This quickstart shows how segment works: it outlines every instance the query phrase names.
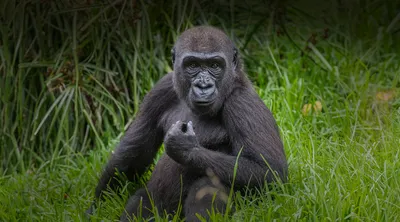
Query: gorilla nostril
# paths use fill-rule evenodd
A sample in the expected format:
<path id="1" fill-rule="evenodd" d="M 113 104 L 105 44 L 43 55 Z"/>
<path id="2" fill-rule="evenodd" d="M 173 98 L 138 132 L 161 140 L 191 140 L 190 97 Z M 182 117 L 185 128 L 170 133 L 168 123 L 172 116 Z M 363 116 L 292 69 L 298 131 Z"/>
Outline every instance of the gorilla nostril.
<path id="1" fill-rule="evenodd" d="M 196 88 L 197 87 L 200 89 L 205 90 L 213 87 L 213 84 L 209 83 L 207 83 L 203 82 L 203 83 L 196 84 Z"/>

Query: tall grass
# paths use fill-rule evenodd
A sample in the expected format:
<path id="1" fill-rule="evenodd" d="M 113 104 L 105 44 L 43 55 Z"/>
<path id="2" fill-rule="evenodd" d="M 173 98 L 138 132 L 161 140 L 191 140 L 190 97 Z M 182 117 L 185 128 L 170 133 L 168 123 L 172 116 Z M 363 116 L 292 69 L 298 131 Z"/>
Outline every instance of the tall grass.
<path id="1" fill-rule="evenodd" d="M 164 73 L 170 70 L 167 51 L 171 48 L 172 40 L 175 35 L 175 24 L 160 24 L 155 16 L 147 13 L 158 9 L 157 5 L 146 5 L 139 2 L 120 1 L 104 4 L 77 3 L 73 1 L 2 1 L 3 19 L 1 26 L 2 43 L 1 56 L 4 81 L 1 81 L 1 123 L 2 129 L 1 172 L 10 173 L 16 171 L 24 172 L 28 168 L 40 166 L 50 158 L 56 158 L 98 147 L 103 147 L 106 142 L 123 131 L 129 120 L 137 110 L 142 97 Z"/>
<path id="2" fill-rule="evenodd" d="M 235 196 L 234 200 L 237 210 L 232 216 L 213 214 L 213 221 L 325 220 L 399 221 L 400 170 L 399 151 L 400 138 L 400 26 L 398 1 L 332 1 L 323 3 L 316 1 L 257 3 L 242 2 L 172 1 L 156 4 L 150 1 L 75 2 L 71 1 L 19 1 L 5 0 L 0 3 L 1 14 L 0 31 L 0 203 L 0 221 L 55 221 L 84 220 L 83 210 L 90 204 L 98 174 L 121 135 L 134 116 L 144 95 L 162 75 L 171 70 L 170 51 L 175 38 L 183 29 L 200 24 L 211 24 L 222 28 L 234 39 L 240 49 L 247 71 L 259 94 L 274 114 L 280 127 L 289 163 L 290 181 L 279 191 L 266 189 Z M 115 219 L 122 212 L 128 194 L 134 184 L 125 182 L 120 196 L 112 192 L 95 214 L 93 220 Z M 318 100 L 322 105 L 322 109 L 312 109 Z"/>

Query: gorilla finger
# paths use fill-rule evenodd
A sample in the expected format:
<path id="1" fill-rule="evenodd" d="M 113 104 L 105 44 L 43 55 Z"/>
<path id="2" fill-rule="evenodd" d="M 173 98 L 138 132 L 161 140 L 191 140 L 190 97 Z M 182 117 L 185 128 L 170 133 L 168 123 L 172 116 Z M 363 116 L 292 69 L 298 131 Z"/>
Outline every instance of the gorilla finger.
<path id="1" fill-rule="evenodd" d="M 167 133 L 167 135 L 176 135 L 181 134 L 182 122 L 179 121 L 177 122 L 171 126 Z"/>
<path id="2" fill-rule="evenodd" d="M 181 121 L 177 121 L 175 124 L 174 131 L 176 131 L 180 133 L 183 133 L 181 132 L 185 133 L 187 130 L 187 124 L 185 122 Z"/>
<path id="3" fill-rule="evenodd" d="M 177 126 L 182 122 L 179 120 L 177 121 L 170 126 L 169 130 L 171 130 L 176 126 Z"/>
<path id="4" fill-rule="evenodd" d="M 194 128 L 193 130 L 193 125 L 192 121 L 189 121 L 187 125 L 187 132 L 186 133 L 190 135 L 195 135 Z"/>
<path id="5" fill-rule="evenodd" d="M 169 132 L 174 128 L 175 124 L 176 123 L 172 124 L 169 128 L 167 132 Z"/>

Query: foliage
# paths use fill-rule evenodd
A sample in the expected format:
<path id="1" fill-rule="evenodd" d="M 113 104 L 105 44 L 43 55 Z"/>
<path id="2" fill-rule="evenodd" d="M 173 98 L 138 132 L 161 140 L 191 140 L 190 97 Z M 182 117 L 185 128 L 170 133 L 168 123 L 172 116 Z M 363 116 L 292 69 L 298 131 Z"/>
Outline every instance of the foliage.
<path id="1" fill-rule="evenodd" d="M 194 25 L 209 24 L 221 27 L 233 38 L 239 47 L 248 73 L 258 92 L 277 119 L 289 162 L 290 182 L 282 186 L 279 191 L 266 189 L 235 195 L 236 212 L 231 216 L 214 214 L 213 221 L 325 220 L 400 221 L 398 197 L 400 193 L 399 135 L 400 131 L 400 39 L 399 2 L 366 0 L 321 2 L 317 1 L 281 2 L 193 1 L 94 1 L 2 0 L 0 4 L 0 193 L 0 221 L 51 221 L 84 220 L 83 212 L 90 204 L 98 175 L 120 136 L 129 124 L 138 108 L 142 98 L 161 76 L 170 71 L 170 50 L 177 35 L 183 30 Z M 123 209 L 128 193 L 135 184 L 124 183 L 121 197 L 111 192 L 92 220 L 116 219 Z"/>

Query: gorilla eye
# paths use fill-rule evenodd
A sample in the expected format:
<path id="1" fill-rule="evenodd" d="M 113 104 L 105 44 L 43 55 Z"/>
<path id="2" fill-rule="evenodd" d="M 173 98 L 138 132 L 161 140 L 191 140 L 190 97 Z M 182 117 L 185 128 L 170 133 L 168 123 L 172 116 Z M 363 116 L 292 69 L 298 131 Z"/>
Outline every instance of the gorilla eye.
<path id="1" fill-rule="evenodd" d="M 193 62 L 194 63 L 190 63 L 188 66 L 188 68 L 193 69 L 195 69 L 197 66 L 197 64 Z"/>
<path id="2" fill-rule="evenodd" d="M 212 67 L 210 68 L 217 69 L 220 67 L 218 63 L 214 63 L 210 66 Z"/>

